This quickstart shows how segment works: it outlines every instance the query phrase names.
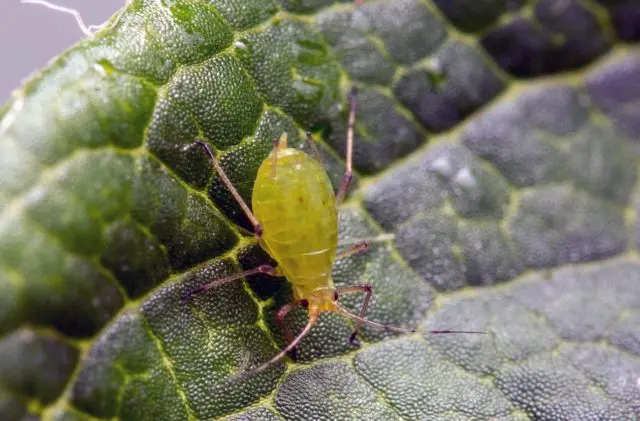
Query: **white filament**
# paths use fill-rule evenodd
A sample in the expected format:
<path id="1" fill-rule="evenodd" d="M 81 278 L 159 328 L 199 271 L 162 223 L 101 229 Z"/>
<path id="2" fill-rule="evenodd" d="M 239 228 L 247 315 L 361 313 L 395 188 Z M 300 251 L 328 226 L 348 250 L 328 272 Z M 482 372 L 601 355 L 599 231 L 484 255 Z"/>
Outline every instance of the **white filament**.
<path id="1" fill-rule="evenodd" d="M 91 36 L 97 31 L 104 28 L 108 20 L 98 25 L 86 25 L 83 20 L 81 15 L 78 10 L 59 5 L 49 2 L 45 0 L 21 0 L 21 4 L 34 4 L 38 5 L 43 6 L 48 9 L 72 15 L 75 19 L 78 26 L 83 33 L 87 36 Z"/>

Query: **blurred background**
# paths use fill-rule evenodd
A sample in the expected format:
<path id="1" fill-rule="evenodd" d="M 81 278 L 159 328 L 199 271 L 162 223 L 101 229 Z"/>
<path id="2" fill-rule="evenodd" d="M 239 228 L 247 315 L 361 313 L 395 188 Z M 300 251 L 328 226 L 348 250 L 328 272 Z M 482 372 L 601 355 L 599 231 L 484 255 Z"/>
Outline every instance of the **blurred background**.
<path id="1" fill-rule="evenodd" d="M 22 81 L 38 69 L 46 65 L 48 61 L 85 36 L 76 23 L 74 17 L 69 14 L 54 11 L 37 4 L 21 4 L 19 0 L 2 0 L 0 19 L 0 106 L 9 99 L 13 90 L 21 85 Z M 125 4 L 125 0 L 54 0 L 53 3 L 78 10 L 87 26 L 104 22 L 117 10 Z"/>

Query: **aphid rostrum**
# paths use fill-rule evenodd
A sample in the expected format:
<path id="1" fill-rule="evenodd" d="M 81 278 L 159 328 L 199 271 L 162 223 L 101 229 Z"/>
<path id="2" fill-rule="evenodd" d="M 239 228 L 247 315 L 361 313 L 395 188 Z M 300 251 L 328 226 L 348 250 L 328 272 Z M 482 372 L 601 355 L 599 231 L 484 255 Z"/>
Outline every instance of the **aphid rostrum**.
<path id="1" fill-rule="evenodd" d="M 245 377 L 258 373 L 280 360 L 296 347 L 316 323 L 321 312 L 330 311 L 340 313 L 355 321 L 355 327 L 349 341 L 355 342 L 361 326 L 366 325 L 382 330 L 411 333 L 417 330 L 376 323 L 365 318 L 373 289 L 369 283 L 335 287 L 331 275 L 338 244 L 338 205 L 344 198 L 352 177 L 353 140 L 356 110 L 355 87 L 349 95 L 349 112 L 346 145 L 346 170 L 340 187 L 335 197 L 331 182 L 321 163 L 301 150 L 288 147 L 285 133 L 277 142 L 258 170 L 252 193 L 252 211 L 234 187 L 207 144 L 201 141 L 195 142 L 206 151 L 213 166 L 222 180 L 251 222 L 258 243 L 277 262 L 277 266 L 264 265 L 223 278 L 214 281 L 190 292 L 187 297 L 254 274 L 267 274 L 273 276 L 284 276 L 290 283 L 293 291 L 294 301 L 281 307 L 276 314 L 277 321 L 287 336 L 289 344 L 272 359 L 253 369 L 240 374 Z M 304 306 L 308 311 L 308 322 L 295 339 L 284 322 L 286 315 L 297 306 Z M 338 299 L 342 294 L 363 293 L 364 299 L 359 314 L 353 314 L 340 305 Z M 368 244 L 359 241 L 338 257 L 343 257 L 362 251 Z M 427 333 L 485 333 L 472 331 L 435 330 Z M 313 147 L 312 135 L 307 132 L 307 139 Z"/>

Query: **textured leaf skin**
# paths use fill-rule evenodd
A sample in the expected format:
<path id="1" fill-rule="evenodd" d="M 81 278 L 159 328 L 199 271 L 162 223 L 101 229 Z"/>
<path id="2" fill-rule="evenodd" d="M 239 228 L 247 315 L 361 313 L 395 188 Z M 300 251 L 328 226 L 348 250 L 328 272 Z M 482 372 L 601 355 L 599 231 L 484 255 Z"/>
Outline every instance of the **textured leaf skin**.
<path id="1" fill-rule="evenodd" d="M 348 0 L 255 0 L 165 1 L 137 0 L 105 30 L 70 49 L 24 85 L 0 113 L 0 419 L 87 420 L 277 419 L 634 420 L 640 416 L 640 263 L 638 259 L 637 198 L 640 81 L 640 8 L 635 0 L 545 0 L 373 0 L 358 9 Z M 372 282 L 376 294 L 368 317 L 379 322 L 430 329 L 461 328 L 494 331 L 495 335 L 391 335 L 365 329 L 361 350 L 348 345 L 352 325 L 338 315 L 324 315 L 300 348 L 297 362 L 282 363 L 242 383 L 228 381 L 243 366 L 265 361 L 284 343 L 272 316 L 291 296 L 286 282 L 262 277 L 228 285 L 184 304 L 182 294 L 213 279 L 269 260 L 239 228 L 249 226 L 214 174 L 201 150 L 189 146 L 196 136 L 217 147 L 223 166 L 248 201 L 257 168 L 271 146 L 271 139 L 286 131 L 293 145 L 300 144 L 307 128 L 319 134 L 321 154 L 335 185 L 343 170 L 346 92 L 352 81 L 360 86 L 355 165 L 360 177 L 348 203 L 340 209 L 341 241 L 392 232 L 396 240 L 337 263 L 333 274 L 338 285 Z M 297 329 L 304 323 L 304 312 L 296 312 L 288 322 Z M 345 297 L 346 306 L 356 311 L 359 297 Z"/>

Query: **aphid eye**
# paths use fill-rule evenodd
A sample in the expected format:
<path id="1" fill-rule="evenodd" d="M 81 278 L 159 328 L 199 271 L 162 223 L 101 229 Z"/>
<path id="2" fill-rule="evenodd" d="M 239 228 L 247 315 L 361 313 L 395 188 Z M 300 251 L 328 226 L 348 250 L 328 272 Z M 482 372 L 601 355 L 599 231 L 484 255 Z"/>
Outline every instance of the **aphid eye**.
<path id="1" fill-rule="evenodd" d="M 337 301 L 339 296 L 339 293 L 336 291 L 334 291 L 334 301 Z"/>
<path id="2" fill-rule="evenodd" d="M 305 309 L 308 308 L 309 304 L 308 300 L 306 299 L 302 299 L 300 302 L 301 306 L 305 308 Z"/>

